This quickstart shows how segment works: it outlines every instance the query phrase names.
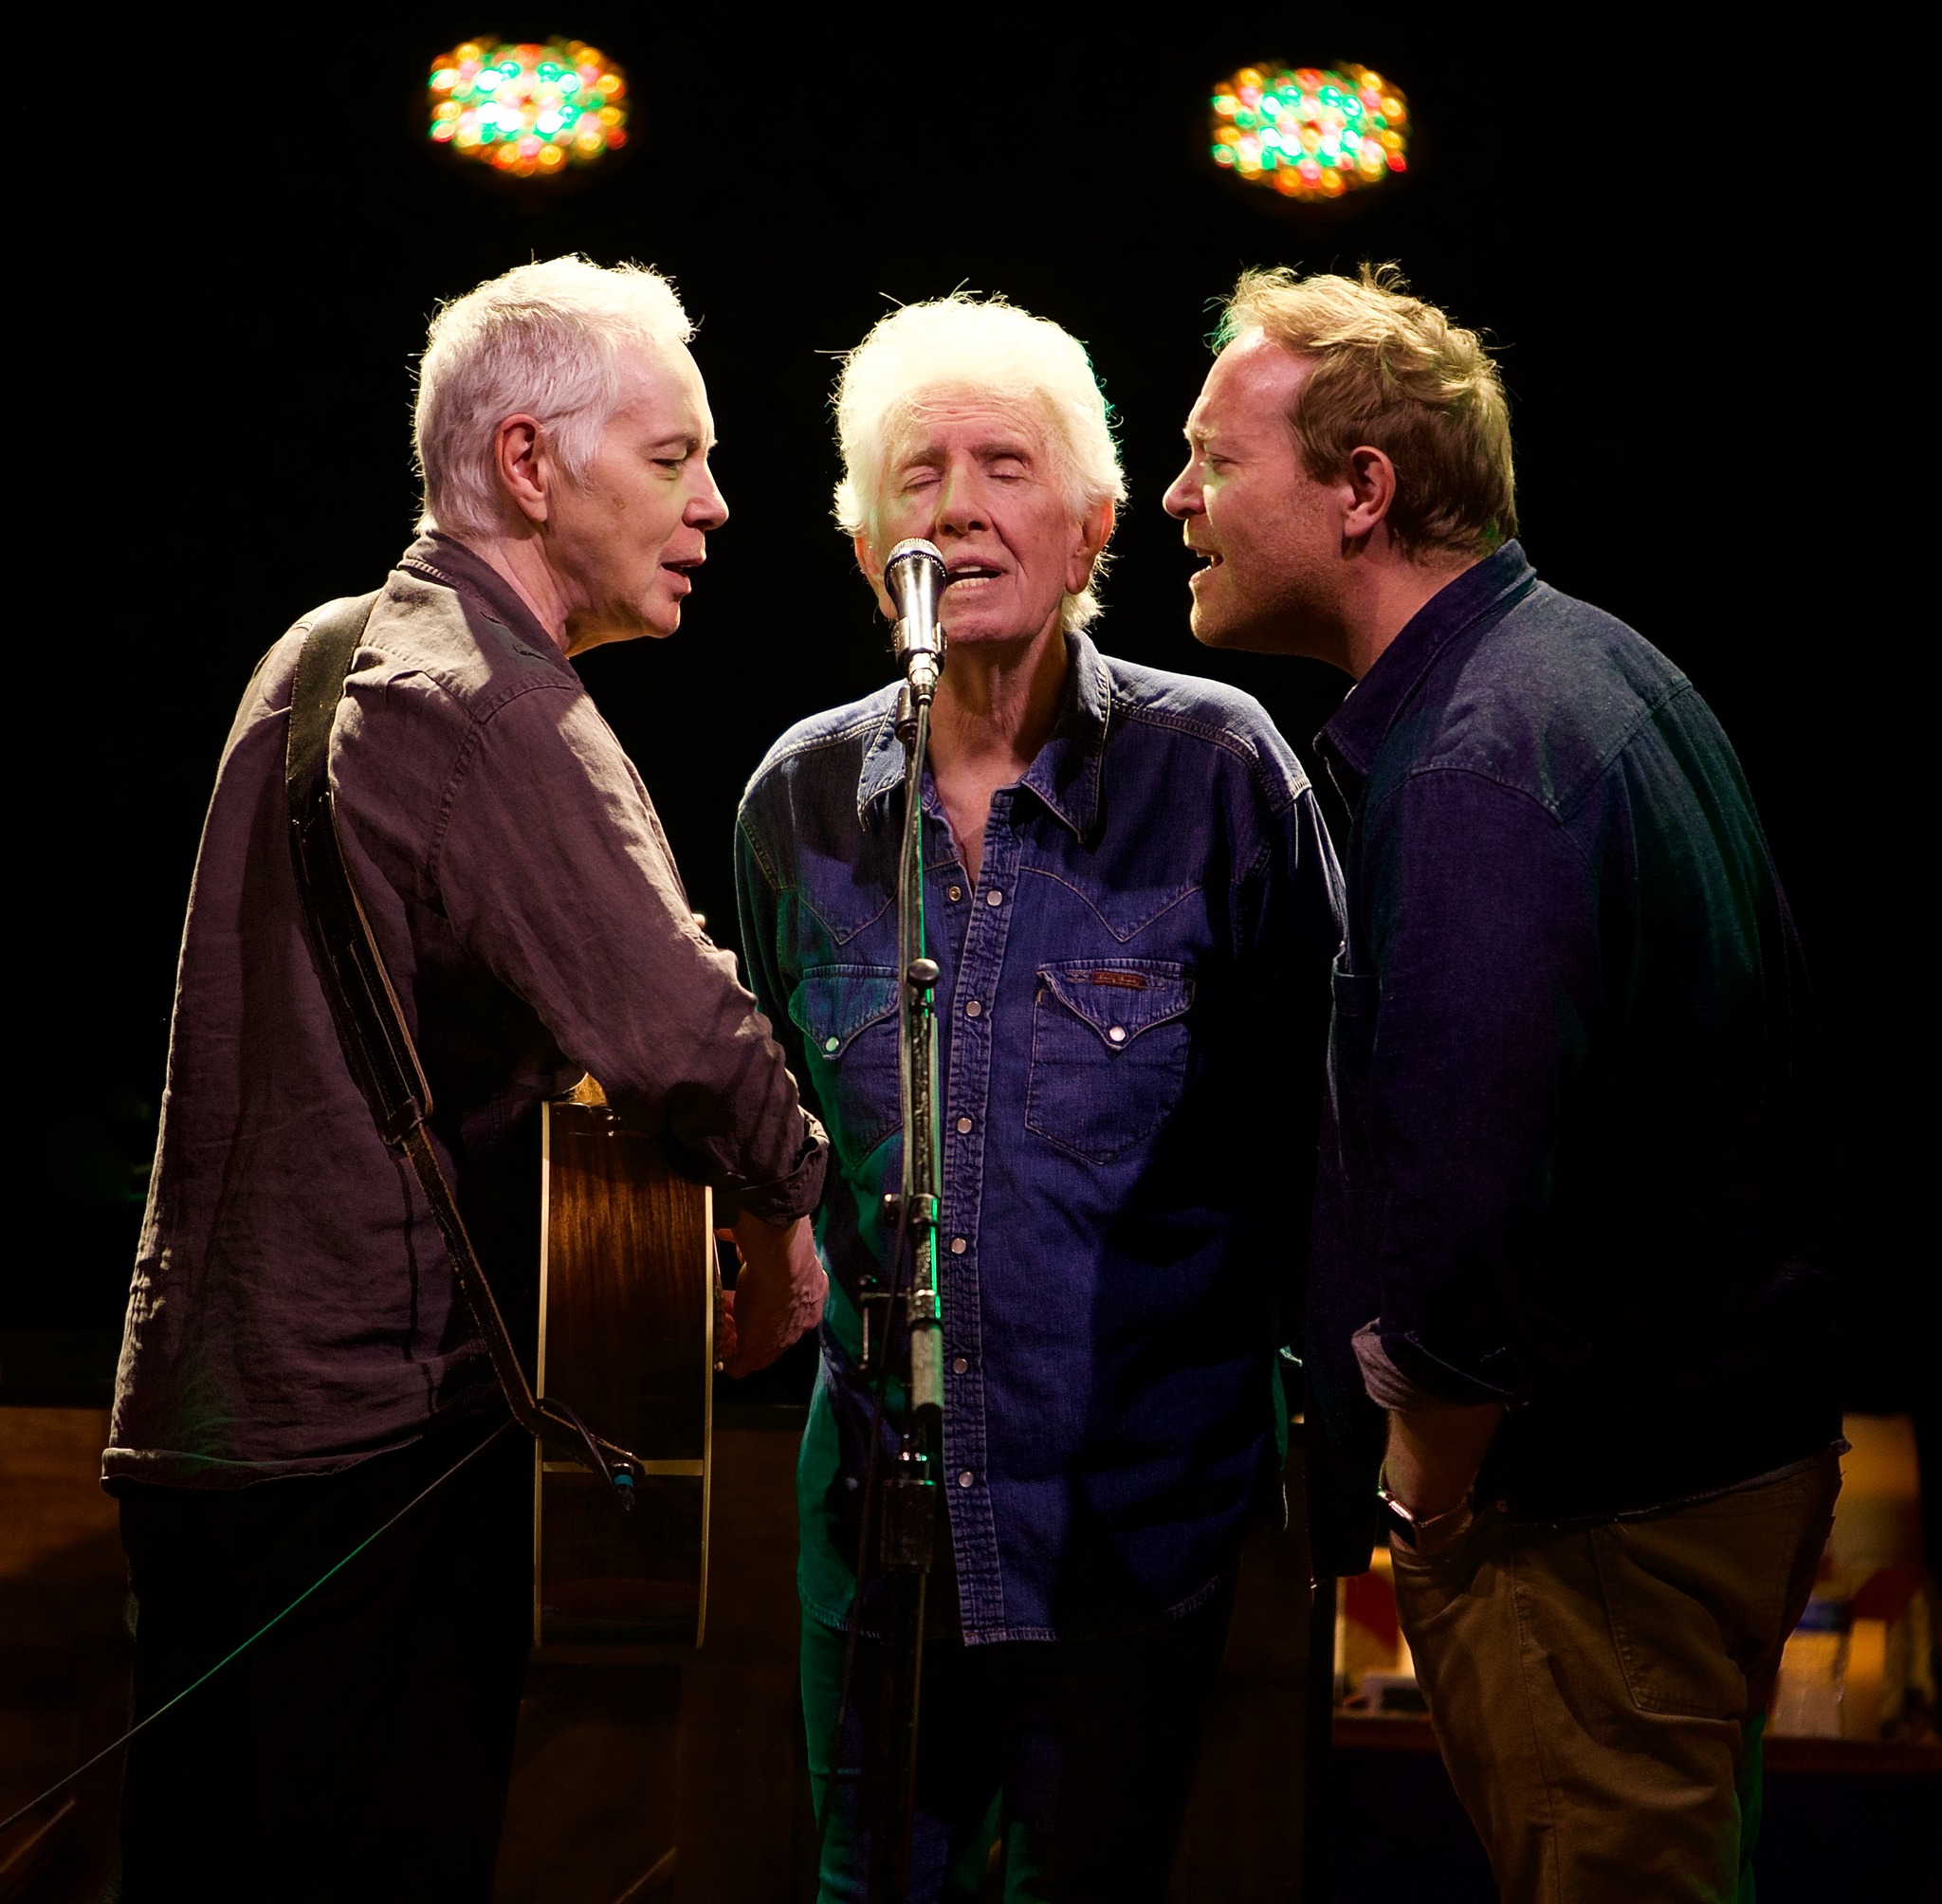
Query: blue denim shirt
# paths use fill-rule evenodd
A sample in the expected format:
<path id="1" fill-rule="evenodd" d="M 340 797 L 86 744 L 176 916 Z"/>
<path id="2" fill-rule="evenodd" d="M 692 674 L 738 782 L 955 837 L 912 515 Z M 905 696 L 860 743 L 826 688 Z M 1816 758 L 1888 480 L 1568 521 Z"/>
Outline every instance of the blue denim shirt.
<path id="1" fill-rule="evenodd" d="M 938 963 L 944 1176 L 944 1478 L 961 1624 L 967 1641 L 1035 1639 L 1184 1613 L 1220 1584 L 1252 1511 L 1280 1497 L 1277 1346 L 1299 1323 L 1289 1309 L 1304 1260 L 1331 958 L 1340 943 L 1339 874 L 1303 770 L 1256 702 L 1218 685 L 1109 661 L 1080 634 L 1070 638 L 1066 713 L 1022 780 L 994 796 L 975 888 L 927 782 L 923 818 L 929 951 Z M 879 1201 L 901 1176 L 894 891 L 905 761 L 889 689 L 792 728 L 756 772 L 739 815 L 738 889 L 752 983 L 831 1132 L 833 1163 L 817 1232 L 833 1284 L 799 1477 L 802 1600 L 812 1617 L 840 1625 L 851 1603 L 869 1400 L 857 1374 L 859 1282 L 888 1253 Z"/>
<path id="2" fill-rule="evenodd" d="M 1728 1487 L 1826 1449 L 1839 1432 L 1839 1371 L 1828 1250 L 1831 1154 L 1815 1026 L 1799 945 L 1739 760 L 1706 703 L 1667 658 L 1615 618 L 1540 583 L 1514 541 L 1449 583 L 1398 635 L 1331 719 L 1319 745 L 1353 817 L 1346 847 L 1349 935 L 1335 974 L 1328 1122 L 1323 1144 L 1308 1356 L 1323 1423 L 1341 1446 L 1368 1409 L 1349 1337 L 1369 1324 L 1391 1370 L 1444 1402 L 1507 1405 L 1480 1486 L 1522 1519 L 1557 1522 L 1640 1510 Z"/>

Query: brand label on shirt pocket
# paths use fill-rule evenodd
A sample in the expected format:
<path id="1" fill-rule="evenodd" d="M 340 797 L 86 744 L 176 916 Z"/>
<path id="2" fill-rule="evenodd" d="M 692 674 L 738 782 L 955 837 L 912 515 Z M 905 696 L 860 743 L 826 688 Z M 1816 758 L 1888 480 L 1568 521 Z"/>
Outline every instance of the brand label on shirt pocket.
<path id="1" fill-rule="evenodd" d="M 1038 969 L 1026 1115 L 1027 1126 L 1057 1146 L 1090 1162 L 1106 1163 L 1153 1136 L 1181 1099 L 1191 1044 L 1186 1018 L 1193 998 L 1193 976 L 1185 965 L 1158 960 L 1065 960 Z"/>
<path id="2" fill-rule="evenodd" d="M 810 1082 L 839 1157 L 853 1161 L 866 1155 L 901 1125 L 901 1106 L 896 1036 L 897 985 L 894 968 L 861 965 L 815 967 L 804 973 L 789 1000 L 789 1016 L 802 1034 L 809 1062 Z"/>

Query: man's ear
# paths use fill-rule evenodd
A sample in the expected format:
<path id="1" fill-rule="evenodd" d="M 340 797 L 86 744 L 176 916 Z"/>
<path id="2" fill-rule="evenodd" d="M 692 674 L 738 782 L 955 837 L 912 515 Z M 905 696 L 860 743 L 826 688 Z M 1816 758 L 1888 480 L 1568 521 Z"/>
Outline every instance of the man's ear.
<path id="1" fill-rule="evenodd" d="M 883 614 L 888 618 L 895 620 L 895 608 L 882 587 L 882 563 L 878 560 L 871 538 L 866 530 L 852 536 L 852 544 L 859 571 L 871 587 Z"/>
<path id="2" fill-rule="evenodd" d="M 522 413 L 505 418 L 495 431 L 493 449 L 498 483 L 524 519 L 537 526 L 547 522 L 550 515 L 550 489 L 556 471 L 544 448 L 539 423 L 533 416 Z"/>
<path id="3" fill-rule="evenodd" d="M 1108 498 L 1080 520 L 1081 543 L 1069 563 L 1066 593 L 1077 595 L 1090 587 L 1094 568 L 1100 556 L 1110 538 L 1116 521 L 1116 505 Z"/>
<path id="4" fill-rule="evenodd" d="M 1349 452 L 1346 473 L 1347 497 L 1342 530 L 1345 540 L 1365 541 L 1386 519 L 1396 497 L 1397 480 L 1394 465 L 1384 451 L 1369 446 L 1359 446 Z"/>

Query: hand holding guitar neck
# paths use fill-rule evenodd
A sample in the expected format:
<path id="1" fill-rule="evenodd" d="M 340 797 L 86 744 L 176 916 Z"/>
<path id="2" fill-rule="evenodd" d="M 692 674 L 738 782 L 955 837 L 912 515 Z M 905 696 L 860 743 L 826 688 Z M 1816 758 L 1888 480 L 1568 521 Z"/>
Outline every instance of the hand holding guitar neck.
<path id="1" fill-rule="evenodd" d="M 717 1233 L 736 1245 L 741 1266 L 734 1290 L 724 1293 L 725 1326 L 716 1349 L 726 1373 L 732 1377 L 745 1376 L 775 1362 L 792 1344 L 819 1322 L 829 1288 L 807 1217 L 779 1228 L 744 1213 L 732 1230 Z"/>

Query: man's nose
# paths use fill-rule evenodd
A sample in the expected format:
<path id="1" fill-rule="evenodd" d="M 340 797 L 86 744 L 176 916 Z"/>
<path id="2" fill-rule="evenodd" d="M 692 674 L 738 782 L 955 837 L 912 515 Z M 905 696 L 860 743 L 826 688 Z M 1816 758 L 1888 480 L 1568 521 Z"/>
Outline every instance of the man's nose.
<path id="1" fill-rule="evenodd" d="M 711 470 L 704 465 L 701 485 L 691 499 L 687 517 L 689 525 L 705 530 L 718 529 L 727 521 L 729 512 L 724 497 Z"/>
<path id="2" fill-rule="evenodd" d="M 938 531 L 960 535 L 989 527 L 989 513 L 984 507 L 980 485 L 968 471 L 954 469 L 945 471 L 939 487 L 934 514 L 935 525 Z"/>
<path id="3" fill-rule="evenodd" d="M 1201 494 L 1195 465 L 1190 461 L 1163 495 L 1162 505 L 1169 516 L 1182 520 L 1202 512 Z"/>

